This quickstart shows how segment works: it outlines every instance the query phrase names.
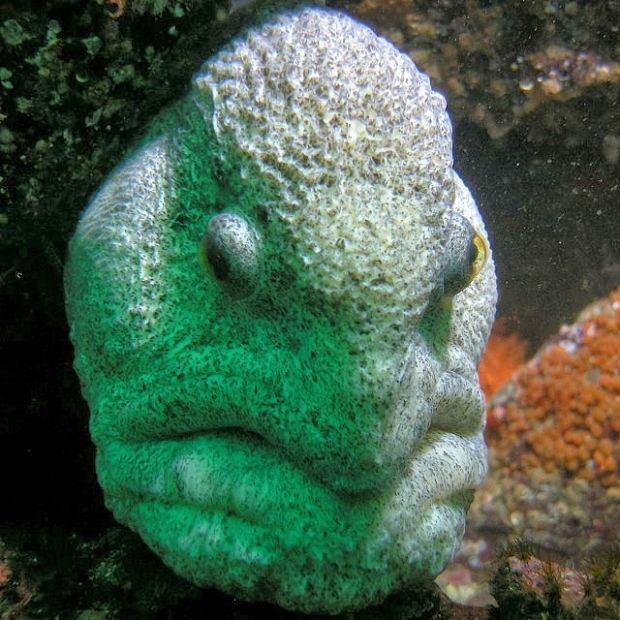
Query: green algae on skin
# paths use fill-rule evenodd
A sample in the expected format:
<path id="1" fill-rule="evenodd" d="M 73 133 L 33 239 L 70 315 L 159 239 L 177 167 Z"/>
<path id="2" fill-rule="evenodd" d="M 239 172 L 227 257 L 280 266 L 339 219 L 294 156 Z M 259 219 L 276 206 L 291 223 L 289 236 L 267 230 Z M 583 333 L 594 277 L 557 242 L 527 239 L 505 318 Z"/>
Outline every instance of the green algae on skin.
<path id="1" fill-rule="evenodd" d="M 84 212 L 71 243 L 66 276 L 67 307 L 76 354 L 75 364 L 91 411 L 90 431 L 97 448 L 97 471 L 107 504 L 118 520 L 135 530 L 174 571 L 199 585 L 213 586 L 250 600 L 268 600 L 300 611 L 336 613 L 369 605 L 440 572 L 458 547 L 471 494 L 486 472 L 486 452 L 482 438 L 483 408 L 475 370 L 495 312 L 495 283 L 492 258 L 474 275 L 469 230 L 484 238 L 485 230 L 472 198 L 452 169 L 450 129 L 444 102 L 410 60 L 366 28 L 337 12 L 310 9 L 282 14 L 234 41 L 201 68 L 186 99 L 160 115 L 136 152 L 113 172 Z M 443 299 L 441 318 L 433 318 L 437 295 Z M 441 338 L 433 338 L 428 326 L 443 324 Z M 455 283 L 454 273 L 470 273 L 472 278 Z M 391 87 L 385 75 L 397 76 Z"/>

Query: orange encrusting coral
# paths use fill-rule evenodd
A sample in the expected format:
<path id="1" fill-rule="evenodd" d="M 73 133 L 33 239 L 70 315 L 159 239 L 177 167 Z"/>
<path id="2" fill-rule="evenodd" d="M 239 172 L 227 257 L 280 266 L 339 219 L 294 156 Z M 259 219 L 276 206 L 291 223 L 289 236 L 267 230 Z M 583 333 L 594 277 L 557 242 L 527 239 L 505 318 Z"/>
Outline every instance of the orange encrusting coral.
<path id="1" fill-rule="evenodd" d="M 607 298 L 584 311 L 575 324 L 561 329 L 559 335 L 541 350 L 537 356 L 517 373 L 512 382 L 512 393 L 505 402 L 497 405 L 504 417 L 502 429 L 491 438 L 496 454 L 512 470 L 539 466 L 550 472 L 560 470 L 568 475 L 588 480 L 598 480 L 606 487 L 617 486 L 620 460 L 620 287 Z"/>
<path id="2" fill-rule="evenodd" d="M 527 343 L 521 339 L 516 333 L 509 333 L 506 322 L 503 318 L 499 318 L 494 325 L 484 353 L 478 368 L 478 373 L 481 387 L 483 391 L 487 405 L 487 426 L 494 427 L 501 423 L 500 418 L 493 416 L 493 409 L 488 407 L 492 397 L 510 378 L 515 371 L 525 362 L 527 350 Z"/>

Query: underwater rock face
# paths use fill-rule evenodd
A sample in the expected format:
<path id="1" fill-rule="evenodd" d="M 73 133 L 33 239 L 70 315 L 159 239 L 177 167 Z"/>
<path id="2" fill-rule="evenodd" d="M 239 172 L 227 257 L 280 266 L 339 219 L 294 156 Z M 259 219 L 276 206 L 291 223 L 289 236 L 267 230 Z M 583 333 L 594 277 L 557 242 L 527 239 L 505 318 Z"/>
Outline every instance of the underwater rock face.
<path id="1" fill-rule="evenodd" d="M 470 193 L 452 169 L 451 129 L 444 102 L 407 56 L 347 16 L 323 9 L 284 13 L 234 41 L 201 68 L 187 97 L 156 119 L 139 149 L 111 174 L 83 214 L 71 243 L 66 275 L 66 298 L 77 369 L 91 413 L 90 430 L 97 449 L 97 473 L 109 508 L 118 520 L 135 530 L 175 572 L 200 585 L 211 585 L 249 600 L 267 600 L 301 611 L 334 613 L 379 602 L 391 592 L 434 577 L 452 557 L 462 536 L 466 510 L 486 471 L 486 450 L 482 436 L 484 409 L 475 371 L 493 319 L 496 296 L 494 270 L 484 227 Z"/>

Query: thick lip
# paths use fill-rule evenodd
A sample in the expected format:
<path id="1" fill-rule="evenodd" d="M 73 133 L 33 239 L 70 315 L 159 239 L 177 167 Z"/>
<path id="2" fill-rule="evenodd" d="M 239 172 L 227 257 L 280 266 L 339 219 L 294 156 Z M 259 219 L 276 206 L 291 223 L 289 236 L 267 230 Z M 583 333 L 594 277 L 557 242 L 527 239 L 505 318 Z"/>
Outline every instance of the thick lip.
<path id="1" fill-rule="evenodd" d="M 171 460 L 171 454 L 183 455 L 187 464 L 199 460 L 199 444 L 206 452 L 213 451 L 223 467 L 235 466 L 241 455 L 248 455 L 247 462 L 260 471 L 271 465 L 277 480 L 285 475 L 303 478 L 305 485 L 323 488 L 334 496 L 361 501 L 385 495 L 386 490 L 398 484 L 429 432 L 438 431 L 466 435 L 478 434 L 482 427 L 482 404 L 477 399 L 479 389 L 467 378 L 432 356 L 419 337 L 411 343 L 403 359 L 403 370 L 398 382 L 397 407 L 385 419 L 388 425 L 377 424 L 375 436 L 371 436 L 352 425 L 345 429 L 335 428 L 336 434 L 317 438 L 316 434 L 306 443 L 306 434 L 317 430 L 305 419 L 305 424 L 277 427 L 266 418 L 271 414 L 270 403 L 260 412 L 263 418 L 251 417 L 239 404 L 245 393 L 252 394 L 255 385 L 244 376 L 210 375 L 172 375 L 166 363 L 150 376 L 147 386 L 141 376 L 120 385 L 125 402 L 114 417 L 102 416 L 100 420 L 112 420 L 114 424 L 99 424 L 92 419 L 91 431 L 103 462 L 121 446 L 127 446 L 126 462 L 132 462 L 130 451 L 144 453 L 146 462 L 160 458 Z M 196 500 L 182 483 L 183 471 L 181 464 L 177 463 L 176 481 L 168 482 L 171 487 L 184 487 L 189 494 L 185 499 L 177 495 L 176 500 L 192 502 Z M 130 485 L 120 493 L 149 494 L 149 489 Z M 459 417 L 450 414 L 452 406 L 466 411 L 469 415 Z M 183 448 L 196 445 L 193 454 Z M 110 494 L 122 484 L 110 485 Z M 119 461 L 119 472 L 128 469 Z M 248 474 L 238 471 L 239 480 Z M 179 351 L 175 355 L 176 359 L 185 354 Z M 239 452 L 237 460 L 229 455 Z M 211 475 L 216 480 L 218 475 L 215 470 Z M 226 510 L 229 502 L 221 501 Z M 366 428 L 373 430 L 372 422 Z"/>
<path id="2" fill-rule="evenodd" d="M 402 473 L 403 477 L 374 497 L 342 497 L 286 458 L 283 452 L 260 436 L 235 426 L 148 441 L 104 441 L 98 446 L 97 467 L 106 502 L 118 520 L 133 529 L 180 574 L 196 582 L 221 586 L 222 566 L 232 567 L 239 582 L 234 588 L 252 590 L 253 585 L 278 574 L 297 574 L 307 576 L 308 566 L 319 572 L 324 570 L 323 559 L 338 557 L 344 567 L 351 563 L 372 583 L 391 567 L 408 580 L 420 566 L 420 557 L 433 564 L 432 572 L 439 572 L 458 545 L 469 499 L 467 493 L 479 484 L 485 469 L 484 447 L 481 437 L 463 437 L 446 431 L 430 430 Z M 439 555 L 428 552 L 435 544 L 443 550 Z"/>
<path id="3" fill-rule="evenodd" d="M 126 377 L 106 399 L 106 406 L 115 409 L 113 414 L 105 413 L 91 417 L 91 435 L 96 445 L 105 450 L 109 443 L 150 444 L 170 442 L 186 442 L 192 439 L 207 438 L 211 441 L 225 438 L 234 439 L 240 446 L 249 445 L 263 452 L 267 452 L 336 492 L 351 496 L 379 493 L 394 475 L 384 473 L 380 442 L 380 425 L 377 417 L 363 417 L 353 404 L 350 408 L 353 417 L 326 410 L 316 426 L 303 408 L 304 397 L 296 394 L 291 415 L 282 399 L 284 394 L 276 393 L 258 407 L 256 401 L 244 403 L 246 393 L 249 398 L 262 391 L 253 378 L 228 374 L 201 375 L 196 373 L 179 375 L 164 366 L 147 377 Z M 298 414 L 304 417 L 297 423 Z"/>
<path id="4" fill-rule="evenodd" d="M 391 497 L 395 512 L 407 511 L 407 506 L 423 511 L 424 505 L 447 501 L 477 487 L 486 474 L 486 452 L 481 435 L 465 436 L 438 430 L 430 430 L 398 481 L 376 496 L 364 494 L 342 496 L 336 493 L 291 461 L 257 434 L 233 428 L 152 442 L 113 442 L 98 450 L 97 465 L 102 485 L 107 495 L 124 500 L 184 505 L 203 511 L 214 511 L 238 518 L 250 523 L 279 525 L 277 516 L 291 509 L 291 499 L 298 506 L 307 506 L 319 511 L 339 506 L 340 510 L 355 511 L 362 506 L 375 503 L 380 506 L 385 498 Z M 456 468 L 452 466 L 456 460 L 462 464 Z"/>
<path id="5" fill-rule="evenodd" d="M 225 428 L 148 442 L 109 442 L 97 449 L 97 467 L 101 483 L 107 495 L 124 500 L 131 499 L 135 502 L 160 502 L 166 504 L 181 504 L 201 510 L 216 511 L 234 516 L 250 523 L 270 523 L 275 514 L 287 509 L 289 498 L 294 497 L 297 502 L 320 507 L 321 503 L 338 503 L 354 505 L 357 501 L 341 497 L 286 458 L 283 453 L 257 434 L 238 428 Z"/>

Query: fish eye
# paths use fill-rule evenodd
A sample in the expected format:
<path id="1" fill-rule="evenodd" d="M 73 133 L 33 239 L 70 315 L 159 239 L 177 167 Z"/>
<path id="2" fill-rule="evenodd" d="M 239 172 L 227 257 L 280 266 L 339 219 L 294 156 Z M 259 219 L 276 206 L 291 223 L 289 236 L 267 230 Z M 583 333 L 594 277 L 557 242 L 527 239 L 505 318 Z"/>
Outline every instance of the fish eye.
<path id="1" fill-rule="evenodd" d="M 476 231 L 468 220 L 459 215 L 452 214 L 447 242 L 448 254 L 450 262 L 444 273 L 443 294 L 453 296 L 467 287 L 482 270 L 487 260 L 489 252 L 487 244 L 482 235 Z"/>
<path id="2" fill-rule="evenodd" d="M 481 272 L 488 258 L 489 252 L 487 244 L 484 238 L 479 233 L 475 232 L 471 242 L 473 249 L 471 264 L 471 268 L 470 283 Z"/>
<path id="3" fill-rule="evenodd" d="M 244 217 L 233 213 L 221 213 L 210 219 L 206 233 L 202 240 L 200 250 L 201 261 L 215 280 L 230 292 L 237 295 L 249 294 L 254 288 L 258 279 L 260 263 L 259 255 L 260 251 L 260 238 L 254 229 Z"/>

